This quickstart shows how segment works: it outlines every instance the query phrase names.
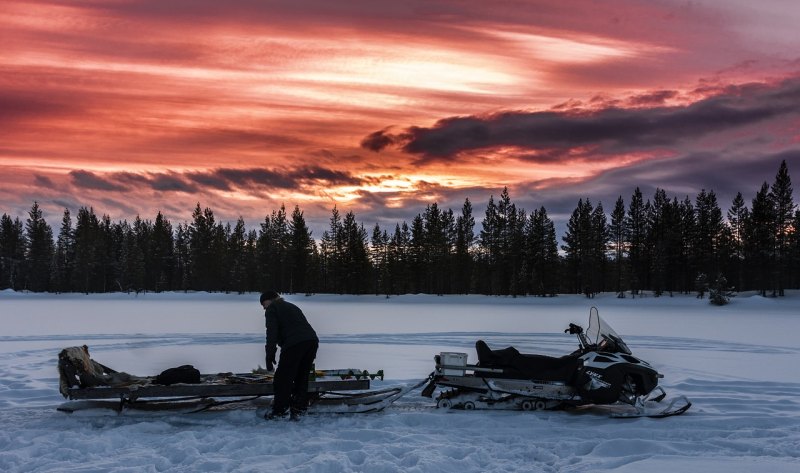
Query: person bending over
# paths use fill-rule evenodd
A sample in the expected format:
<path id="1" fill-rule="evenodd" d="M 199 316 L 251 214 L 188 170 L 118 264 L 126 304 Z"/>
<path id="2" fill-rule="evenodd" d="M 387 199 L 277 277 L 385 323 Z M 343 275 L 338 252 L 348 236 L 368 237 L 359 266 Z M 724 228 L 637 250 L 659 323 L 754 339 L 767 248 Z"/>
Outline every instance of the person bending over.
<path id="1" fill-rule="evenodd" d="M 260 295 L 260 303 L 265 310 L 266 328 L 266 341 L 265 345 L 267 370 L 272 371 L 276 361 L 277 348 L 281 347 L 280 356 L 274 376 L 274 395 L 272 408 L 264 417 L 268 420 L 283 418 L 289 414 L 293 420 L 304 414 L 308 406 L 308 386 L 309 374 L 314 362 L 318 348 L 319 340 L 316 333 L 301 310 L 295 305 L 286 301 L 275 291 L 266 291 Z"/>

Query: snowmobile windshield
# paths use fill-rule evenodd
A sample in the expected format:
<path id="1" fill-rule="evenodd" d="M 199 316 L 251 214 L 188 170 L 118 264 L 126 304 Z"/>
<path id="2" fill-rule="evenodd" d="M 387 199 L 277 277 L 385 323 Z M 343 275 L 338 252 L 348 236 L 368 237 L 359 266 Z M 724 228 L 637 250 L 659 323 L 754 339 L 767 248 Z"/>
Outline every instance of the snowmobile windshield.
<path id="1" fill-rule="evenodd" d="M 586 336 L 589 342 L 597 347 L 598 350 L 609 352 L 618 352 L 631 355 L 632 353 L 619 335 L 599 316 L 599 313 L 595 307 L 591 307 L 589 325 L 586 332 Z"/>

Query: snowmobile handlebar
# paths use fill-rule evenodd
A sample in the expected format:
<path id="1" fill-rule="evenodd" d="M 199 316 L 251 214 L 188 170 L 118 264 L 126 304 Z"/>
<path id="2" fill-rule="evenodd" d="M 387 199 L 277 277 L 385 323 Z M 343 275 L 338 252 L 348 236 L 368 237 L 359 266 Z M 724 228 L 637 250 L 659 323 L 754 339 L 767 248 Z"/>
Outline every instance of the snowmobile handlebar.
<path id="1" fill-rule="evenodd" d="M 580 326 L 573 323 L 570 323 L 568 328 L 564 331 L 564 333 L 575 334 L 582 334 L 584 329 Z"/>

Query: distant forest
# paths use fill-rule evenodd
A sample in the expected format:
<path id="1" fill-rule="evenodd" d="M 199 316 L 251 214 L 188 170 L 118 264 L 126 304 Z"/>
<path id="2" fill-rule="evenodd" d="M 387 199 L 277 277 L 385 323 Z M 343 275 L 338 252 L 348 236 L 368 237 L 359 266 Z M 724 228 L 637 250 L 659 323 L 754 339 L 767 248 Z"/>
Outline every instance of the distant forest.
<path id="1" fill-rule="evenodd" d="M 469 198 L 457 212 L 430 204 L 409 223 L 396 224 L 394 228 L 365 228 L 351 211 L 343 215 L 333 207 L 328 226 L 317 242 L 313 237 L 298 206 L 289 215 L 284 206 L 265 217 L 258 230 L 246 229 L 242 217 L 234 224 L 217 222 L 212 210 L 196 205 L 189 222 L 175 226 L 159 212 L 152 221 L 138 217 L 132 222 L 112 222 L 108 216 L 98 217 L 92 208 L 80 207 L 75 218 L 66 208 L 57 235 L 44 219 L 38 203 L 34 202 L 24 223 L 3 213 L 0 229 L 0 288 L 38 292 L 195 291 L 251 292 L 271 288 L 283 293 L 393 294 L 420 293 L 554 296 L 559 293 L 581 293 L 589 297 L 600 292 L 614 291 L 621 297 L 637 296 L 643 290 L 658 296 L 672 293 L 727 294 L 733 291 L 754 290 L 766 296 L 782 296 L 786 288 L 800 288 L 800 212 L 793 201 L 791 180 L 784 160 L 771 186 L 765 181 L 748 206 L 739 192 L 724 215 L 713 190 L 702 190 L 694 199 L 670 197 L 660 188 L 648 199 L 636 187 L 626 204 L 620 195 L 608 216 L 600 201 L 595 205 L 588 199 L 579 199 L 560 241 L 544 206 L 529 213 L 514 204 L 505 188 L 497 200 L 490 198 L 483 219 L 477 229 Z"/>

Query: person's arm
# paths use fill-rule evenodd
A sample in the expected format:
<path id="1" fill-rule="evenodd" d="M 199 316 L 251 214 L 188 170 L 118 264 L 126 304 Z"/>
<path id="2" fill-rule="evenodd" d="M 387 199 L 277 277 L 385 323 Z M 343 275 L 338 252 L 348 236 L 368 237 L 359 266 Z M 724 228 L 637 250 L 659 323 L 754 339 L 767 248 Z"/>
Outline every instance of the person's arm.
<path id="1" fill-rule="evenodd" d="M 277 318 L 274 310 L 269 310 L 269 308 L 265 311 L 266 325 L 265 357 L 267 371 L 273 371 L 273 368 L 276 363 L 276 358 L 278 334 L 278 329 Z"/>

